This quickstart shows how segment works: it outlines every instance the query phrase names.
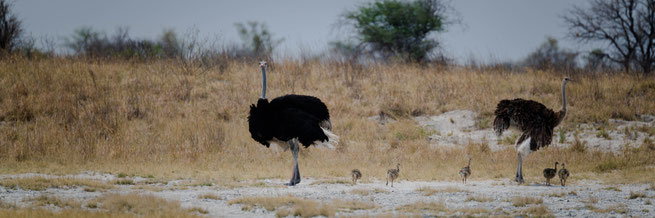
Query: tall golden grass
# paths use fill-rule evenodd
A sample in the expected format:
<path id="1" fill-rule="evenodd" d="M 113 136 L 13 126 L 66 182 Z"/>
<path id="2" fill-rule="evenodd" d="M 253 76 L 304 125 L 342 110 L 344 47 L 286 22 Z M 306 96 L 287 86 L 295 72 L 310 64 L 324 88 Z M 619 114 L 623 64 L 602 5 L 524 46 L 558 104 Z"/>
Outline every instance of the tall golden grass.
<path id="1" fill-rule="evenodd" d="M 39 172 L 73 173 L 82 170 L 93 170 L 173 177 L 188 176 L 232 180 L 288 177 L 290 168 L 290 154 L 265 148 L 250 138 L 247 121 L 249 106 L 260 97 L 261 74 L 257 63 L 231 62 L 219 69 L 203 69 L 173 62 L 92 61 L 58 58 L 31 60 L 18 57 L 0 59 L 0 173 Z M 302 149 L 299 165 L 304 175 L 318 178 L 345 177 L 353 167 L 359 168 L 366 177 L 384 178 L 386 168 L 402 162 L 400 180 L 457 180 L 457 169 L 465 165 L 466 155 L 474 156 L 472 179 L 489 178 L 509 178 L 513 176 L 516 155 L 513 149 L 492 152 L 483 145 L 463 145 L 465 149 L 440 149 L 429 147 L 427 139 L 428 133 L 410 118 L 417 115 L 433 115 L 456 109 L 466 109 L 478 112 L 481 119 L 492 120 L 492 113 L 498 100 L 518 97 L 536 100 L 554 109 L 560 108 L 560 82 L 566 75 L 578 81 L 568 85 L 569 112 L 560 129 L 573 130 L 579 123 L 606 122 L 609 118 L 634 119 L 636 114 L 655 114 L 655 80 L 618 74 L 586 75 L 567 75 L 561 72 L 528 71 L 520 73 L 497 70 L 476 70 L 459 67 L 448 68 L 398 64 L 362 66 L 326 61 L 314 61 L 301 64 L 293 60 L 282 60 L 272 64 L 268 77 L 268 99 L 291 93 L 318 96 L 329 108 L 335 133 L 342 138 L 337 150 Z M 562 149 L 552 147 L 538 152 L 526 160 L 526 176 L 540 179 L 540 170 L 556 161 L 565 162 L 575 178 L 605 177 L 623 181 L 621 175 L 653 171 L 653 150 L 629 151 L 620 154 Z M 399 121 L 382 125 L 368 118 L 383 113 Z M 638 177 L 639 181 L 652 180 L 654 173 L 650 176 Z M 623 174 L 609 174 L 616 169 Z"/>

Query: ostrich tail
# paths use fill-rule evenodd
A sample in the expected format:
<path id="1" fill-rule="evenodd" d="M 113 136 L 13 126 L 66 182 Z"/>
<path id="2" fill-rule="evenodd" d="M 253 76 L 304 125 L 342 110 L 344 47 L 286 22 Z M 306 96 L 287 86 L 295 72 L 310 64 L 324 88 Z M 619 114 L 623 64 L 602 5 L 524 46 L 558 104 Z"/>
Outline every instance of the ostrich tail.
<path id="1" fill-rule="evenodd" d="M 330 120 L 323 120 L 325 121 L 321 121 L 319 124 L 320 127 L 324 129 L 331 130 L 332 128 Z"/>
<path id="2" fill-rule="evenodd" d="M 496 116 L 495 120 L 494 118 L 493 127 L 494 131 L 497 137 L 501 137 L 504 130 L 508 129 L 510 124 L 509 119 L 505 119 L 504 117 L 500 116 Z"/>
<path id="3" fill-rule="evenodd" d="M 321 127 L 321 128 L 325 134 L 328 138 L 328 140 L 326 141 L 317 141 L 315 144 L 316 147 L 324 147 L 332 149 L 335 149 L 339 142 L 339 136 L 333 133 L 329 130 L 325 128 Z"/>

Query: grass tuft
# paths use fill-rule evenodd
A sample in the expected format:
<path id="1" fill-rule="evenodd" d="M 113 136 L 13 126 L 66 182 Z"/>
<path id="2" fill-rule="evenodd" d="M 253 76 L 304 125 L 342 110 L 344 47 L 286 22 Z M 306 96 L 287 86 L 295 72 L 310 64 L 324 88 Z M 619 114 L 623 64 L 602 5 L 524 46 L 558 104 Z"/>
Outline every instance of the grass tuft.
<path id="1" fill-rule="evenodd" d="M 113 181 L 114 184 L 119 185 L 133 185 L 135 184 L 133 180 L 131 179 L 117 179 Z"/>
<path id="2" fill-rule="evenodd" d="M 42 195 L 40 196 L 29 200 L 36 206 L 46 206 L 50 205 L 55 206 L 61 208 L 80 208 L 81 204 L 78 202 L 74 200 L 69 200 L 58 198 L 54 196 L 50 195 Z"/>
<path id="3" fill-rule="evenodd" d="M 437 214 L 441 212 L 446 212 L 450 211 L 448 209 L 443 203 L 439 202 L 426 202 L 420 201 L 413 203 L 404 205 L 397 208 L 395 209 L 397 210 L 405 212 L 420 214 L 426 213 L 433 214 Z"/>
<path id="4" fill-rule="evenodd" d="M 462 192 L 466 193 L 470 192 L 456 187 L 448 187 L 436 189 L 428 187 L 422 187 L 414 191 L 421 193 L 425 196 L 430 196 L 439 193 L 455 193 Z"/>
<path id="5" fill-rule="evenodd" d="M 40 191 L 44 190 L 48 188 L 55 188 L 68 189 L 73 188 L 82 187 L 86 190 L 103 190 L 110 189 L 114 186 L 99 181 L 93 180 L 80 179 L 72 178 L 56 178 L 34 177 L 27 177 L 23 178 L 13 178 L 0 180 L 0 185 L 10 189 L 15 189 L 19 188 L 25 190 L 29 190 Z"/>
<path id="6" fill-rule="evenodd" d="M 353 189 L 349 192 L 356 195 L 366 196 L 370 194 L 371 192 L 371 190 L 365 189 Z"/>
<path id="7" fill-rule="evenodd" d="M 111 213 L 123 213 L 152 216 L 155 217 L 161 216 L 174 217 L 180 216 L 181 217 L 189 217 L 189 211 L 182 208 L 179 202 L 166 200 L 152 195 L 145 195 L 130 193 L 132 194 L 108 194 L 103 196 L 98 199 L 101 208 Z"/>
<path id="8" fill-rule="evenodd" d="M 543 202 L 544 201 L 540 198 L 532 197 L 515 197 L 511 199 L 512 205 L 516 207 L 521 207 L 532 204 L 542 204 Z"/>
<path id="9" fill-rule="evenodd" d="M 285 217 L 290 215 L 294 216 L 309 217 L 320 216 L 333 217 L 337 210 L 347 210 L 351 211 L 356 210 L 364 210 L 376 208 L 377 206 L 372 203 L 350 200 L 335 200 L 328 202 L 320 202 L 312 200 L 303 199 L 293 196 L 280 196 L 276 197 L 243 197 L 228 201 L 228 205 L 239 204 L 242 206 L 242 210 L 248 211 L 257 208 L 263 208 L 269 211 L 273 211 L 276 210 L 276 217 Z"/>
<path id="10" fill-rule="evenodd" d="M 531 206 L 521 211 L 531 217 L 555 217 L 553 213 L 545 206 L 544 205 L 541 205 L 537 206 Z"/>
<path id="11" fill-rule="evenodd" d="M 470 196 L 464 201 L 468 201 L 485 202 L 490 202 L 494 200 L 493 198 L 484 196 Z"/>
<path id="12" fill-rule="evenodd" d="M 618 192 L 621 192 L 622 190 L 618 188 L 613 186 L 609 186 L 609 187 L 602 188 L 605 190 L 610 190 Z"/>
<path id="13" fill-rule="evenodd" d="M 645 197 L 647 197 L 645 193 L 643 192 L 632 192 L 632 190 L 627 198 L 628 199 L 647 198 Z"/>
<path id="14" fill-rule="evenodd" d="M 194 207 L 187 210 L 192 213 L 207 214 L 210 212 L 205 209 L 198 207 Z"/>
<path id="15" fill-rule="evenodd" d="M 200 199 L 204 199 L 217 200 L 221 200 L 221 197 L 215 194 L 209 193 L 204 193 L 206 194 L 202 194 L 197 197 Z"/>

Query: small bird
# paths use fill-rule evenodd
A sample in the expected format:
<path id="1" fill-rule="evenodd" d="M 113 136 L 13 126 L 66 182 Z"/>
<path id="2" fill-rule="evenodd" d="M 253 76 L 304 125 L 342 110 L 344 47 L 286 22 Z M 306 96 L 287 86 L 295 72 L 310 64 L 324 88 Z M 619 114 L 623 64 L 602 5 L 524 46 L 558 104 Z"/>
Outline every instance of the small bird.
<path id="1" fill-rule="evenodd" d="M 550 183 L 550 179 L 554 178 L 556 176 L 557 172 L 557 168 L 558 162 L 555 162 L 555 168 L 547 168 L 543 170 L 543 174 L 546 179 L 546 185 L 548 186 L 552 185 Z"/>
<path id="2" fill-rule="evenodd" d="M 399 168 L 400 164 L 398 162 L 396 169 L 388 169 L 387 172 L 387 181 L 385 185 L 387 185 L 389 184 L 389 180 L 391 180 L 391 187 L 393 187 L 393 181 L 399 177 L 399 173 L 400 169 Z"/>
<path id="3" fill-rule="evenodd" d="M 353 184 L 356 184 L 357 180 L 361 178 L 362 177 L 362 173 L 357 169 L 353 169 L 351 173 L 352 177 Z"/>
<path id="4" fill-rule="evenodd" d="M 565 186 L 567 178 L 570 176 L 569 172 L 565 167 L 565 163 L 562 163 L 562 168 L 558 173 L 558 177 L 559 175 L 560 181 L 562 186 Z"/>
<path id="5" fill-rule="evenodd" d="M 460 169 L 459 173 L 462 177 L 463 183 L 466 184 L 467 176 L 468 178 L 471 174 L 471 170 L 470 166 L 471 160 L 473 158 L 469 157 L 468 165 L 467 166 Z"/>

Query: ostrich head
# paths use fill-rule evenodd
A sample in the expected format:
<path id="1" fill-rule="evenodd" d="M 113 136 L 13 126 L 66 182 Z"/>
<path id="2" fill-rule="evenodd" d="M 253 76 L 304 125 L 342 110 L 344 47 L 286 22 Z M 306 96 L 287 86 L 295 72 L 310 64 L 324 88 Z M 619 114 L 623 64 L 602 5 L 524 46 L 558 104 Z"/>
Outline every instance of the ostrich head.
<path id="1" fill-rule="evenodd" d="M 568 77 L 564 77 L 563 82 L 563 83 L 567 84 L 566 83 L 570 82 L 574 82 L 574 80 L 573 80 Z"/>
<path id="2" fill-rule="evenodd" d="M 266 61 L 260 61 L 260 67 L 262 68 L 266 68 L 268 65 Z"/>

